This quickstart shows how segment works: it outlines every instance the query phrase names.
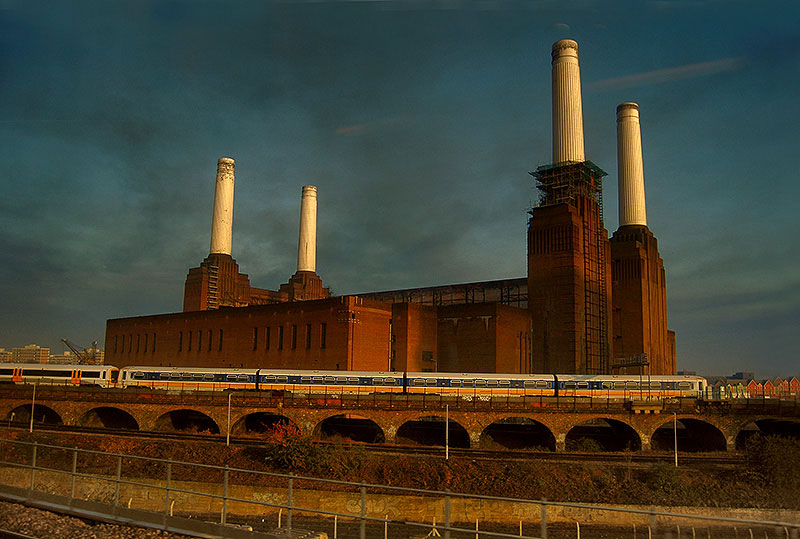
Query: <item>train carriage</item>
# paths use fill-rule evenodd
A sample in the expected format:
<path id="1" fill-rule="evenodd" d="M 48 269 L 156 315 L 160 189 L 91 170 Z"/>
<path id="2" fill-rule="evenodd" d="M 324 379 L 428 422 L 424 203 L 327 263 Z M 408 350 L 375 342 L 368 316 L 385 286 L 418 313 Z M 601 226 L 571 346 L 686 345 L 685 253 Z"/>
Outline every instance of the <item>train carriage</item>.
<path id="1" fill-rule="evenodd" d="M 484 396 L 553 396 L 555 379 L 554 375 L 526 374 L 468 373 L 455 373 L 407 372 L 406 392 L 413 393 L 448 395 L 469 398 Z"/>
<path id="2" fill-rule="evenodd" d="M 124 387 L 147 387 L 155 389 L 191 391 L 253 390 L 257 389 L 258 369 L 227 369 L 176 367 L 129 366 L 121 369 L 120 374 L 120 384 Z"/>
<path id="3" fill-rule="evenodd" d="M 557 388 L 559 397 L 587 397 L 616 400 L 632 400 L 659 399 L 677 397 L 700 397 L 705 390 L 706 379 L 697 376 L 679 375 L 672 376 L 666 375 L 557 375 Z"/>
<path id="4" fill-rule="evenodd" d="M 116 387 L 118 380 L 119 368 L 108 365 L 43 364 L 27 363 L 9 363 L 0 365 L 0 383 L 63 385 L 90 385 L 102 387 Z"/>
<path id="5" fill-rule="evenodd" d="M 381 393 L 399 393 L 403 391 L 404 383 L 403 373 L 393 372 L 335 371 L 298 371 L 274 369 L 260 369 L 258 379 L 259 389 L 265 391 L 276 391 L 287 392 L 297 395 L 336 396 Z"/>

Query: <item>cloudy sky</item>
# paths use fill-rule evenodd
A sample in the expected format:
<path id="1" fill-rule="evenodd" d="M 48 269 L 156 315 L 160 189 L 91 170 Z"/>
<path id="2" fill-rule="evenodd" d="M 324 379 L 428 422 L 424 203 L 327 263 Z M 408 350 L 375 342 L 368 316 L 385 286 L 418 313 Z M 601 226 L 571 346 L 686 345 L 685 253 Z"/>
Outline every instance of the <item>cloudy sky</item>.
<path id="1" fill-rule="evenodd" d="M 795 1 L 673 0 L 639 2 L 535 0 L 229 1 L 214 0 L 55 2 L 0 0 L 0 253 L 0 348 L 36 343 L 60 352 L 62 336 L 85 346 L 104 339 L 105 319 L 180 311 L 185 273 L 208 255 L 216 162 L 221 155 L 237 160 L 233 255 L 256 287 L 275 289 L 295 271 L 301 185 L 319 186 L 318 274 L 339 294 L 526 276 L 526 212 L 538 196 L 528 172 L 551 161 L 550 47 L 559 38 L 579 41 L 587 157 L 608 172 L 604 192 L 606 228 L 617 229 L 615 106 L 633 100 L 641 107 L 648 217 L 667 269 L 670 328 L 677 332 L 678 367 L 708 374 L 749 370 L 763 376 L 800 374 L 800 194 L 795 159 L 800 149 L 800 8 Z"/>

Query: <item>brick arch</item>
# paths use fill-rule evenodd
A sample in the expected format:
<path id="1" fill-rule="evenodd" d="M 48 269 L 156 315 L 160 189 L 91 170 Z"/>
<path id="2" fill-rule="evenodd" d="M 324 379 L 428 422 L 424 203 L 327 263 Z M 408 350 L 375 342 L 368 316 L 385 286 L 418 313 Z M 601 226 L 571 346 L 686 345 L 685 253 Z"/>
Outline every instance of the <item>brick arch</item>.
<path id="1" fill-rule="evenodd" d="M 371 421 L 380 431 L 386 441 L 386 432 L 374 416 L 372 416 L 367 412 L 362 411 L 358 412 L 354 411 L 340 411 L 331 411 L 323 415 L 318 416 L 316 424 L 313 429 L 313 436 L 317 438 L 321 437 L 322 424 L 329 419 L 349 415 L 355 416 L 358 418 Z"/>
<path id="2" fill-rule="evenodd" d="M 67 417 L 69 416 L 69 412 L 65 406 L 55 406 L 53 402 L 49 401 L 45 403 L 37 400 L 35 404 L 36 408 L 40 406 L 51 410 L 57 414 L 61 418 L 62 424 L 67 425 L 72 424 L 67 422 Z M 4 413 L 2 417 L 6 421 L 10 418 L 10 414 L 17 408 L 31 405 L 31 399 L 25 400 L 14 400 L 8 405 L 3 408 Z"/>
<path id="3" fill-rule="evenodd" d="M 241 429 L 243 423 L 248 416 L 261 413 L 285 418 L 291 425 L 293 425 L 302 431 L 298 425 L 281 409 L 269 409 L 253 408 L 251 409 L 237 410 L 235 413 L 232 409 L 231 416 L 231 432 L 240 434 L 236 432 Z M 227 416 L 225 422 L 225 426 L 227 429 Z"/>
<path id="4" fill-rule="evenodd" d="M 647 437 L 645 432 L 637 422 L 632 420 L 635 416 L 607 413 L 596 412 L 594 413 L 570 414 L 568 420 L 561 423 L 561 429 L 556 435 L 556 451 L 564 451 L 566 448 L 566 439 L 572 429 L 588 421 L 599 419 L 606 421 L 613 421 L 631 429 L 638 439 L 640 451 L 646 447 L 649 449 L 649 437 Z"/>
<path id="5" fill-rule="evenodd" d="M 490 426 L 508 419 L 517 418 L 521 418 L 530 420 L 543 426 L 555 440 L 556 438 L 553 428 L 554 428 L 553 424 L 542 418 L 537 418 L 537 414 L 523 413 L 503 413 L 483 421 L 476 422 L 475 428 L 478 433 L 477 435 L 478 443 L 483 443 L 486 438 L 486 431 Z"/>
<path id="6" fill-rule="evenodd" d="M 114 409 L 124 412 L 133 418 L 133 419 L 141 431 L 141 426 L 134 410 L 123 404 L 93 403 L 81 403 L 85 406 L 75 408 L 74 413 L 75 420 L 69 424 L 72 425 L 79 425 L 86 415 L 91 411 L 103 408 Z"/>
<path id="7" fill-rule="evenodd" d="M 666 425 L 671 425 L 675 420 L 680 421 L 683 419 L 704 423 L 713 427 L 719 431 L 725 439 L 726 449 L 729 451 L 735 448 L 735 438 L 739 431 L 736 426 L 740 420 L 725 420 L 711 415 L 701 416 L 690 413 L 678 413 L 670 418 L 670 414 L 659 415 L 649 422 L 648 439 L 648 447 L 656 430 Z M 745 424 L 751 422 L 747 421 Z"/>
<path id="8" fill-rule="evenodd" d="M 415 410 L 411 412 L 405 412 L 398 421 L 395 422 L 396 426 L 392 432 L 391 442 L 396 442 L 396 437 L 397 433 L 402 426 L 413 421 L 420 421 L 426 418 L 436 417 L 440 418 L 444 421 L 447 414 L 442 410 Z M 449 413 L 449 420 L 465 430 L 469 438 L 469 447 L 476 447 L 480 432 L 477 439 L 472 436 L 474 431 L 469 428 L 468 414 L 462 412 L 458 413 Z M 390 442 L 389 432 L 384 430 L 387 442 Z"/>

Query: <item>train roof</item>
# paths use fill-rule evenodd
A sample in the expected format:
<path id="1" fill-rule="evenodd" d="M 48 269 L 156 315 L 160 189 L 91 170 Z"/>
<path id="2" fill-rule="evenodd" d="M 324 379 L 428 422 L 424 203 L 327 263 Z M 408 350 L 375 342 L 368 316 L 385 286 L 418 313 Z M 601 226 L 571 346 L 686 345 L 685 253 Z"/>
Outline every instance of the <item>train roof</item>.
<path id="1" fill-rule="evenodd" d="M 554 375 L 550 374 L 523 374 L 501 373 L 468 373 L 446 372 L 408 372 L 406 376 L 417 378 L 438 378 L 451 379 L 470 378 L 493 379 L 503 380 L 510 379 L 520 379 L 553 380 Z"/>
<path id="2" fill-rule="evenodd" d="M 172 367 L 154 366 L 132 366 L 123 367 L 121 370 L 126 371 L 165 372 L 194 373 L 235 373 L 254 374 L 260 369 L 228 368 L 213 368 L 203 367 L 181 366 Z"/>

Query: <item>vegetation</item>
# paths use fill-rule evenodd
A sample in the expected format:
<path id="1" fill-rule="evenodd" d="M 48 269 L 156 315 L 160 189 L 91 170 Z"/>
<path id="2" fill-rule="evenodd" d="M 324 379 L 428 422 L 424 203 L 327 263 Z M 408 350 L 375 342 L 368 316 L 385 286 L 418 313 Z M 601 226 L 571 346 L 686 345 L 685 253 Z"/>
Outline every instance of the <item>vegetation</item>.
<path id="1" fill-rule="evenodd" d="M 6 437 L 72 447 L 81 447 L 108 452 L 227 466 L 233 468 L 322 477 L 347 481 L 535 499 L 616 504 L 654 505 L 800 508 L 800 441 L 768 437 L 752 437 L 748 443 L 743 464 L 735 469 L 716 471 L 685 467 L 674 468 L 670 460 L 643 467 L 629 462 L 617 465 L 581 463 L 482 461 L 465 458 L 423 458 L 408 456 L 384 456 L 372 454 L 357 445 L 342 443 L 317 443 L 290 426 L 280 424 L 265 434 L 263 446 L 256 449 L 230 447 L 204 442 L 158 442 L 130 438 L 69 436 L 50 434 L 4 433 Z M 166 469 L 138 459 L 124 459 L 123 469 L 126 476 L 161 477 Z M 204 481 L 220 481 L 220 472 L 205 468 L 173 466 L 172 477 Z M 72 462 L 71 451 L 41 450 L 38 456 L 38 463 L 52 468 L 68 470 Z M 101 459 L 93 454 L 79 458 L 79 467 L 86 466 L 110 475 L 115 473 L 116 457 Z M 286 484 L 283 478 L 235 474 L 230 481 L 263 484 Z M 29 451 L 0 443 L 4 459 L 29 462 Z M 312 488 L 322 488 L 318 482 Z"/>

